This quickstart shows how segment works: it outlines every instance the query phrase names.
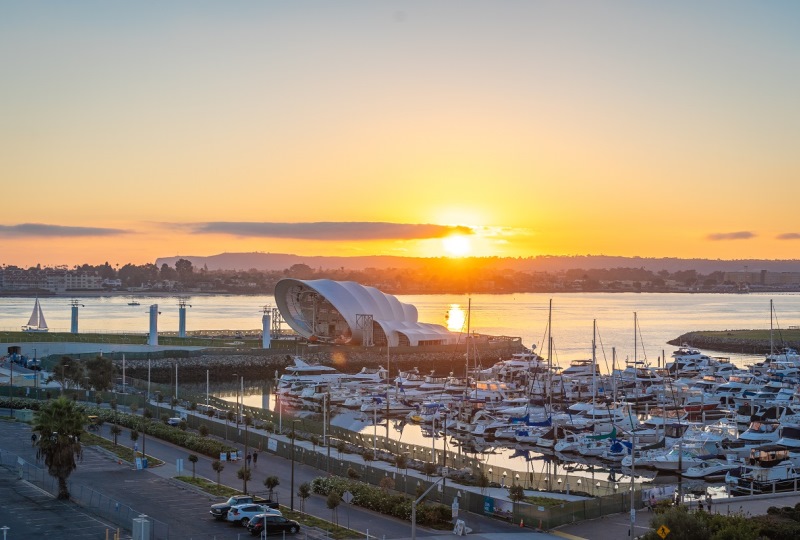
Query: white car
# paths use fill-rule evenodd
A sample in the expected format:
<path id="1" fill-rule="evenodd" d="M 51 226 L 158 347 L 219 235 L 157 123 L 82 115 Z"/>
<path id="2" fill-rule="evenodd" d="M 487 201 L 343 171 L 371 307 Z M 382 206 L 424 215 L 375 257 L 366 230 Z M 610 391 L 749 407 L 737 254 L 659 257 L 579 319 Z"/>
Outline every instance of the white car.
<path id="1" fill-rule="evenodd" d="M 178 417 L 172 417 L 174 418 L 170 418 L 167 420 L 167 424 L 171 426 L 179 426 L 183 420 L 182 418 Z"/>
<path id="2" fill-rule="evenodd" d="M 250 503 L 232 506 L 228 512 L 226 517 L 227 521 L 238 523 L 243 526 L 246 527 L 254 516 L 264 514 L 279 516 L 283 516 L 279 510 L 256 504 Z"/>

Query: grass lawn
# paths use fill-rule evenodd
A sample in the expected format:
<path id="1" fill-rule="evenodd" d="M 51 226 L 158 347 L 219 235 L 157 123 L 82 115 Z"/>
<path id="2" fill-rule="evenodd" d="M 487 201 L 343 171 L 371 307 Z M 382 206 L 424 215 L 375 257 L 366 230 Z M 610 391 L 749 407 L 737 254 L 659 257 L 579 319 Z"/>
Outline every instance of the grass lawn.
<path id="1" fill-rule="evenodd" d="M 522 502 L 528 503 L 533 505 L 547 507 L 560 505 L 568 501 L 563 500 L 555 498 L 546 497 L 538 496 L 525 496 Z"/>

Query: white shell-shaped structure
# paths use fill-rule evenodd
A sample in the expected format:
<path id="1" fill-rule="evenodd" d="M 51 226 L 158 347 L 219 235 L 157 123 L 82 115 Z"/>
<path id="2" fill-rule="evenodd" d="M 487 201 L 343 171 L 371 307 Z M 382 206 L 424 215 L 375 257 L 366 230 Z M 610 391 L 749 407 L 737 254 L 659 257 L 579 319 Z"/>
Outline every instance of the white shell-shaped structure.
<path id="1" fill-rule="evenodd" d="M 410 346 L 456 344 L 459 337 L 441 325 L 419 322 L 417 309 L 413 305 L 401 302 L 396 297 L 384 293 L 373 287 L 364 286 L 355 282 L 322 279 L 316 280 L 302 280 L 287 278 L 279 281 L 275 288 L 275 302 L 283 318 L 292 329 L 302 336 L 313 341 L 367 345 Z"/>

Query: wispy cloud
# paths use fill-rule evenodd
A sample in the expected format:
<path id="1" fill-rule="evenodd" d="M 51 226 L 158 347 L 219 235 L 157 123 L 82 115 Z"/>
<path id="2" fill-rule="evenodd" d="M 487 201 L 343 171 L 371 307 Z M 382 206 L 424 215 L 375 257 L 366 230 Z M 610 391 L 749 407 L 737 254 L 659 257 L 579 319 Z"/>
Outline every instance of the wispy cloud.
<path id="1" fill-rule="evenodd" d="M 112 236 L 126 234 L 130 232 L 121 229 L 92 227 L 81 227 L 56 225 L 36 223 L 24 223 L 15 225 L 0 225 L 0 237 L 14 238 L 51 237 L 57 238 L 66 237 Z"/>
<path id="2" fill-rule="evenodd" d="M 242 237 L 285 238 L 312 240 L 370 240 L 439 238 L 454 234 L 472 235 L 475 231 L 465 226 L 450 226 L 430 224 L 406 224 L 379 222 L 317 222 L 295 223 L 243 222 L 207 222 L 187 225 L 190 231 L 197 234 L 224 234 Z"/>
<path id="3" fill-rule="evenodd" d="M 778 235 L 776 238 L 780 240 L 793 240 L 800 239 L 800 233 L 785 233 Z"/>
<path id="4" fill-rule="evenodd" d="M 750 239 L 756 237 L 755 233 L 748 231 L 737 231 L 739 232 L 719 233 L 713 233 L 708 236 L 708 240 L 716 241 L 733 240 Z"/>

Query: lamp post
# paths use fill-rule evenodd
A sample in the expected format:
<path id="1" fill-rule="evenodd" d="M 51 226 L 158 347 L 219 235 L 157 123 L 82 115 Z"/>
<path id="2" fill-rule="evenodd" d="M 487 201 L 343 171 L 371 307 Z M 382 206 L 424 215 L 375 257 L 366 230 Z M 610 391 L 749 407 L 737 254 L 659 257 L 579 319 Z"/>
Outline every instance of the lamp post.
<path id="1" fill-rule="evenodd" d="M 412 523 L 411 534 L 411 539 L 416 540 L 416 509 L 417 505 L 438 483 L 443 480 L 443 476 L 434 481 L 422 495 L 412 502 L 412 514 L 411 519 Z"/>
<path id="2" fill-rule="evenodd" d="M 62 379 L 61 384 L 62 382 L 61 392 L 62 397 L 64 393 L 65 379 L 65 369 L 70 366 L 66 364 L 62 364 Z M 13 369 L 12 372 L 13 374 Z"/>
<path id="3" fill-rule="evenodd" d="M 238 419 L 239 397 L 239 387 L 237 384 L 235 389 L 236 393 L 235 417 L 236 425 L 238 431 L 239 423 Z M 236 382 L 238 382 L 238 374 L 234 372 L 233 376 L 234 376 Z"/>
<path id="4" fill-rule="evenodd" d="M 245 473 L 243 476 L 244 482 L 244 486 L 243 492 L 247 495 L 247 481 L 249 461 L 247 458 L 249 456 L 248 445 L 248 424 L 247 420 L 243 415 L 242 419 L 245 429 L 245 466 L 244 464 Z M 242 413 L 244 412 L 243 409 L 244 394 L 243 393 L 243 376 L 241 377 L 242 391 Z"/>
<path id="5" fill-rule="evenodd" d="M 10 373 L 9 388 L 9 406 L 10 416 L 13 417 L 14 415 L 14 409 L 11 402 L 13 398 L 12 390 L 13 384 L 13 368 L 14 362 L 9 358 L 8 362 L 9 362 Z M 63 392 L 63 385 L 62 387 L 62 394 Z M 4 533 L 5 535 L 5 530 Z"/>
<path id="6" fill-rule="evenodd" d="M 150 402 L 151 398 L 151 360 L 148 356 L 148 371 L 147 392 L 147 399 L 148 403 Z"/>
<path id="7" fill-rule="evenodd" d="M 292 420 L 291 443 L 291 485 L 290 510 L 294 512 L 294 480 L 295 458 L 295 424 L 297 420 Z"/>

